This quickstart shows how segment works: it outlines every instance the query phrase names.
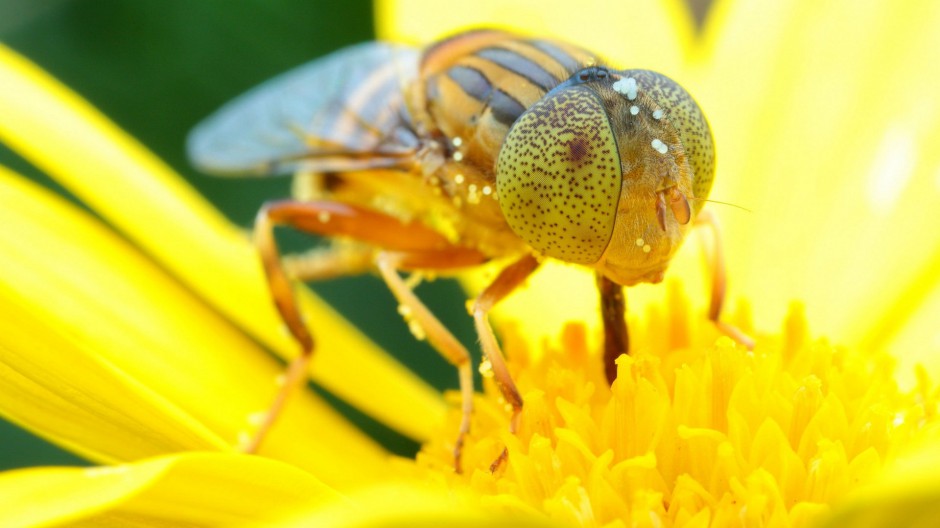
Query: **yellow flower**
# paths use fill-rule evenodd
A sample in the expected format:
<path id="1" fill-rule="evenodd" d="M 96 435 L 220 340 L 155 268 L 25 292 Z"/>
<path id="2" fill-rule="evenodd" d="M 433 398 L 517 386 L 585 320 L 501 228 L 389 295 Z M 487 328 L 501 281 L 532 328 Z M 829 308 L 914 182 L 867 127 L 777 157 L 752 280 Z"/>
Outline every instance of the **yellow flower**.
<path id="1" fill-rule="evenodd" d="M 841 2 L 717 3 L 701 38 L 678 1 L 639 5 L 578 3 L 534 8 L 521 1 L 453 5 L 443 13 L 423 2 L 377 3 L 380 36 L 423 42 L 461 27 L 497 24 L 572 40 L 622 63 L 666 72 L 694 92 L 711 120 L 719 148 L 719 178 L 712 197 L 749 208 L 750 213 L 711 204 L 723 214 L 732 290 L 751 300 L 734 312 L 735 322 L 759 336 L 752 353 L 721 337 L 700 315 L 704 289 L 694 239 L 670 272 L 685 285 L 629 290 L 635 355 L 619 359 L 617 381 L 608 389 L 597 356 L 595 303 L 589 276 L 567 267 L 547 267 L 500 309 L 505 347 L 526 405 L 518 435 L 507 433 L 508 412 L 489 378 L 479 396 L 461 476 L 452 472 L 449 453 L 460 412 L 385 355 L 311 295 L 303 295 L 303 309 L 317 324 L 319 347 L 313 377 L 342 398 L 425 444 L 416 460 L 396 459 L 309 393 L 295 398 L 257 458 L 232 453 L 274 391 L 278 367 L 264 348 L 289 357 L 295 348 L 271 310 L 255 254 L 245 239 L 159 161 L 70 92 L 17 55 L 0 47 L 0 139 L 68 189 L 103 220 L 99 220 L 4 169 L 0 177 L 0 414 L 102 466 L 98 468 L 30 468 L 0 475 L 0 516 L 6 525 L 222 525 L 252 523 L 289 526 L 440 525 L 624 526 L 799 525 L 815 522 L 836 526 L 926 525 L 940 513 L 937 374 L 940 345 L 934 320 L 940 312 L 940 214 L 940 150 L 928 148 L 940 131 L 940 104 L 936 100 L 940 7 L 930 2 Z M 510 461 L 494 475 L 486 467 L 506 445 Z M 832 340 L 811 337 L 809 326 Z"/>

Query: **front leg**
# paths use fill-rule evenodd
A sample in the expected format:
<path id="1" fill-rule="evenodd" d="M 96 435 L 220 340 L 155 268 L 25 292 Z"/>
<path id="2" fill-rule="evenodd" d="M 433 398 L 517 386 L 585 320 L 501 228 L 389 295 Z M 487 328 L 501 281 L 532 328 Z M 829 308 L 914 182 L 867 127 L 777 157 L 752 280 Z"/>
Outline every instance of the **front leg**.
<path id="1" fill-rule="evenodd" d="M 470 423 L 473 411 L 473 401 L 474 393 L 471 357 L 467 350 L 413 292 L 408 283 L 399 275 L 398 271 L 403 261 L 410 261 L 414 264 L 422 255 L 397 254 L 385 252 L 379 254 L 377 261 L 379 273 L 401 306 L 403 314 L 409 324 L 417 324 L 435 350 L 451 364 L 457 368 L 462 405 L 462 418 L 453 450 L 454 472 L 461 473 L 461 455 L 466 436 L 470 430 Z M 446 260 L 446 254 L 434 253 L 436 259 Z M 421 268 L 428 268 L 431 263 L 423 262 Z"/>
<path id="2" fill-rule="evenodd" d="M 597 272 L 596 277 L 599 295 L 602 318 L 604 329 L 604 363 L 605 375 L 608 383 L 613 384 L 617 374 L 616 360 L 620 355 L 629 353 L 629 335 L 625 316 L 626 306 L 623 286 L 612 281 L 602 274 Z"/>
<path id="3" fill-rule="evenodd" d="M 488 315 L 493 306 L 523 283 L 538 266 L 538 262 L 532 254 L 528 254 L 503 270 L 497 277 L 479 296 L 473 304 L 472 312 L 476 329 L 479 336 L 484 354 L 491 364 L 495 381 L 503 396 L 513 409 L 509 429 L 512 434 L 517 432 L 523 404 L 522 398 L 505 363 L 505 360 L 488 320 Z M 491 465 L 490 470 L 494 473 L 505 462 L 509 453 L 505 448 Z"/>

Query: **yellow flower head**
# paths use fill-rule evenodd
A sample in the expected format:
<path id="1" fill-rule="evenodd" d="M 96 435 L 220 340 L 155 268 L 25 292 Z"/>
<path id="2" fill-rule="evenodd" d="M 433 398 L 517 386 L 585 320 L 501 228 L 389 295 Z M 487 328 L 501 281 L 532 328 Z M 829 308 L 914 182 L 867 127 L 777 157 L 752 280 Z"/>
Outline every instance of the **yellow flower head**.
<path id="1" fill-rule="evenodd" d="M 752 352 L 723 337 L 702 317 L 705 290 L 695 240 L 675 260 L 667 287 L 629 289 L 632 355 L 620 357 L 613 386 L 603 379 L 592 277 L 567 267 L 547 265 L 497 311 L 498 328 L 525 403 L 518 434 L 508 433 L 509 412 L 486 367 L 460 474 L 454 472 L 451 452 L 460 414 L 454 400 L 429 389 L 308 292 L 301 293 L 301 310 L 315 322 L 319 346 L 311 375 L 327 389 L 423 445 L 416 459 L 394 457 L 310 392 L 293 399 L 257 458 L 233 453 L 276 388 L 279 367 L 265 352 L 291 357 L 296 347 L 271 309 L 256 256 L 248 240 L 158 160 L 76 96 L 20 56 L 0 47 L 0 140 L 59 182 L 98 215 L 97 219 L 3 168 L 0 175 L 0 414 L 103 467 L 93 468 L 31 468 L 0 475 L 0 517 L 11 526 L 87 524 L 333 526 L 495 525 L 538 526 L 838 526 L 927 525 L 940 515 L 937 366 L 936 316 L 940 311 L 940 208 L 940 150 L 928 148 L 940 134 L 940 105 L 936 100 L 940 5 L 935 2 L 715 2 L 700 35 L 679 0 L 533 5 L 520 0 L 449 5 L 404 0 L 376 3 L 378 37 L 424 43 L 464 27 L 497 26 L 563 39 L 599 52 L 618 65 L 663 71 L 694 93 L 715 130 L 719 166 L 713 197 L 751 211 L 707 205 L 723 214 L 733 295 L 749 298 L 734 310 L 733 322 L 759 338 Z M 488 467 L 506 446 L 509 459 L 493 473 Z"/>
<path id="2" fill-rule="evenodd" d="M 927 430 L 937 427 L 938 394 L 924 377 L 914 391 L 900 391 L 894 379 L 893 360 L 884 354 L 865 358 L 808 336 L 802 310 L 794 308 L 779 336 L 761 338 L 752 352 L 723 337 L 690 312 L 675 286 L 665 309 L 648 315 L 639 339 L 649 344 L 634 355 L 619 358 L 617 380 L 608 389 L 600 356 L 587 348 L 583 325 L 571 325 L 564 330 L 561 342 L 534 359 L 522 340 L 512 339 L 508 349 L 526 406 L 519 434 L 505 433 L 505 403 L 491 383 L 478 404 L 479 414 L 465 452 L 466 466 L 477 469 L 464 476 L 449 471 L 451 434 L 446 433 L 425 446 L 417 461 L 429 477 L 451 489 L 476 491 L 480 506 L 526 511 L 535 510 L 571 526 L 724 526 L 742 522 L 746 525 L 799 526 L 816 519 L 856 487 L 869 481 Z M 487 469 L 504 444 L 509 446 L 509 464 L 492 475 Z"/>

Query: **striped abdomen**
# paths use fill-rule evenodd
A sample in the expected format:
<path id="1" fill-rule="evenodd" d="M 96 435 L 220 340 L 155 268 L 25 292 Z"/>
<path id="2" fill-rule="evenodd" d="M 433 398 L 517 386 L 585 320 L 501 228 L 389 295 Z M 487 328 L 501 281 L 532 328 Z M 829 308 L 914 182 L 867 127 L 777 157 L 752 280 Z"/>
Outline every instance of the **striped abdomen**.
<path id="1" fill-rule="evenodd" d="M 438 132 L 451 139 L 459 137 L 465 153 L 464 160 L 486 171 L 492 170 L 493 164 L 510 126 L 522 113 L 550 90 L 586 65 L 596 61 L 595 57 L 581 48 L 550 40 L 525 38 L 496 31 L 479 31 L 462 34 L 436 44 L 425 52 L 419 68 L 419 85 L 415 87 L 413 112 L 432 134 Z"/>

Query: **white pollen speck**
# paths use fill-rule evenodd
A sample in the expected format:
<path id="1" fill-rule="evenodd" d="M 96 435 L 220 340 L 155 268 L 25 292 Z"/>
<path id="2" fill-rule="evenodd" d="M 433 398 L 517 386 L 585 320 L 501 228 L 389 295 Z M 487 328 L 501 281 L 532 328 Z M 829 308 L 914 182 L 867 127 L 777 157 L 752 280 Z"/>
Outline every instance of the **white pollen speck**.
<path id="1" fill-rule="evenodd" d="M 478 370 L 482 377 L 487 378 L 492 378 L 493 374 L 492 365 L 488 359 L 483 359 L 479 365 Z"/>
<path id="2" fill-rule="evenodd" d="M 636 80 L 632 77 L 623 78 L 613 84 L 613 89 L 618 92 L 626 96 L 631 101 L 636 99 L 638 91 Z"/>
<path id="3" fill-rule="evenodd" d="M 899 413 L 897 413 L 892 421 L 893 425 L 896 427 L 898 427 L 904 424 L 905 420 L 905 418 L 903 414 Z"/>
<path id="4" fill-rule="evenodd" d="M 662 154 L 666 154 L 668 150 L 668 146 L 659 139 L 658 138 L 652 140 L 651 144 L 652 148 Z"/>
<path id="5" fill-rule="evenodd" d="M 413 320 L 408 321 L 408 327 L 414 338 L 418 340 L 418 341 L 422 341 L 426 339 L 427 335 L 424 329 L 417 320 Z"/>
<path id="6" fill-rule="evenodd" d="M 453 154 L 453 157 L 454 161 L 459 162 L 463 159 L 463 153 L 462 153 L 458 151 Z"/>
<path id="7" fill-rule="evenodd" d="M 462 138 L 460 137 L 454 137 L 451 142 L 454 147 L 460 147 L 462 144 Z"/>
<path id="8" fill-rule="evenodd" d="M 643 246 L 643 250 L 645 253 L 649 253 L 651 250 L 651 246 L 648 244 L 647 244 Z"/>
<path id="9" fill-rule="evenodd" d="M 655 120 L 659 120 L 663 117 L 664 113 L 662 109 L 657 109 L 653 111 L 652 116 Z"/>
<path id="10" fill-rule="evenodd" d="M 644 239 L 642 238 L 638 238 L 635 242 L 637 246 L 643 246 L 645 243 Z"/>
<path id="11" fill-rule="evenodd" d="M 487 185 L 483 187 L 482 190 L 483 195 L 488 196 L 492 193 L 492 188 L 489 186 Z"/>
<path id="12" fill-rule="evenodd" d="M 631 115 L 638 115 L 639 111 L 640 111 L 639 107 L 637 105 L 633 105 L 630 107 L 630 111 Z"/>
<path id="13" fill-rule="evenodd" d="M 458 185 L 462 184 L 464 181 L 464 177 L 462 174 L 458 174 L 454 176 L 454 183 Z"/>
<path id="14" fill-rule="evenodd" d="M 247 416 L 247 420 L 250 425 L 257 427 L 263 424 L 265 420 L 268 416 L 268 411 L 259 411 L 251 413 Z"/>

